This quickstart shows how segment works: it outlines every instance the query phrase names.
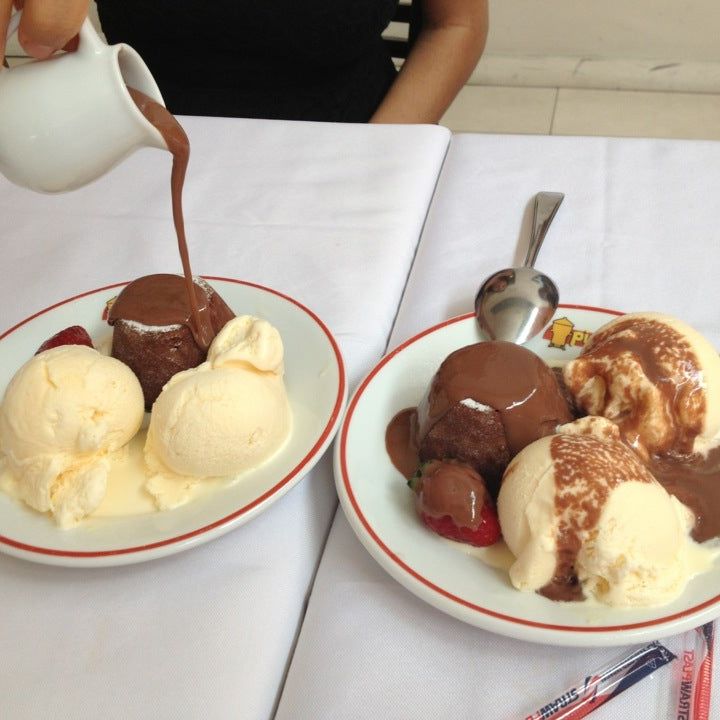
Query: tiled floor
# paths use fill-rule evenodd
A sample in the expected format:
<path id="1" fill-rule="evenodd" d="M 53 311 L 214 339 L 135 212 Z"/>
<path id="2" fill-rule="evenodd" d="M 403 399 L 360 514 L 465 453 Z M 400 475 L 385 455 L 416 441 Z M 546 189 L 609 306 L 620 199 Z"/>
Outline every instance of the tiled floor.
<path id="1" fill-rule="evenodd" d="M 589 135 L 710 139 L 720 139 L 720 95 L 664 92 L 645 92 L 575 89 L 503 87 L 468 85 L 462 91 L 442 120 L 442 124 L 457 132 L 480 132 L 569 135 Z"/>

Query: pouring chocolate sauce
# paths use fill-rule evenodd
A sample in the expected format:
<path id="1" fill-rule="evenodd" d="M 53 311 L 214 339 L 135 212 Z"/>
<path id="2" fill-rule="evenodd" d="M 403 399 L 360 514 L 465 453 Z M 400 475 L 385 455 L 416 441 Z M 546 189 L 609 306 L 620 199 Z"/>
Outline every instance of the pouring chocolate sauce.
<path id="1" fill-rule="evenodd" d="M 182 205 L 182 193 L 190 152 L 189 140 L 182 127 L 171 113 L 162 105 L 136 89 L 127 87 L 129 94 L 142 114 L 161 134 L 173 159 L 171 178 L 171 189 L 173 217 L 185 282 L 185 288 L 190 317 L 186 319 L 180 316 L 176 320 L 188 325 L 199 347 L 206 351 L 215 336 L 209 314 L 208 304 L 202 296 L 202 292 L 193 282 L 186 237 Z M 137 312 L 143 311 L 143 317 L 128 317 L 126 307 L 124 317 L 129 320 L 147 321 L 147 306 L 138 306 Z M 167 303 L 159 302 L 159 306 L 165 305 L 172 306 L 173 302 L 177 302 L 176 298 L 168 297 Z M 162 294 L 165 286 L 160 282 L 154 292 Z M 168 292 L 172 292 L 172 288 L 168 286 Z"/>

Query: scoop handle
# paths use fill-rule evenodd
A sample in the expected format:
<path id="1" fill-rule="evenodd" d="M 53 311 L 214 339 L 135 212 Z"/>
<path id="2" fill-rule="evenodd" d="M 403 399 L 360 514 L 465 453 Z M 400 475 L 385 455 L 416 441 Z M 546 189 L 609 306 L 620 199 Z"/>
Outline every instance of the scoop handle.
<path id="1" fill-rule="evenodd" d="M 564 194 L 555 192 L 543 192 L 536 193 L 534 201 L 532 232 L 531 240 L 525 260 L 523 264 L 524 267 L 533 267 L 537 256 L 544 240 L 545 236 L 558 209 L 564 198 Z"/>

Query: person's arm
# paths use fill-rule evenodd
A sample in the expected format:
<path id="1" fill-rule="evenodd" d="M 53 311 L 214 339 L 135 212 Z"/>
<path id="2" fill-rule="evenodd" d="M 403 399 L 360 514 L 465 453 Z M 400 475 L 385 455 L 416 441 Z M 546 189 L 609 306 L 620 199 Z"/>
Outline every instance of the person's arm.
<path id="1" fill-rule="evenodd" d="M 423 25 L 415 43 L 395 81 L 369 121 L 373 123 L 437 123 L 472 73 L 484 49 L 488 27 L 488 15 L 487 0 L 422 0 Z"/>
<path id="2" fill-rule="evenodd" d="M 7 28 L 13 6 L 24 6 L 23 14 L 18 31 L 18 38 L 23 48 L 30 56 L 40 59 L 47 58 L 56 51 L 66 47 L 77 34 L 88 11 L 89 0 L 25 0 L 24 4 L 21 0 L 0 0 L 0 60 L 4 60 L 5 54 Z"/>

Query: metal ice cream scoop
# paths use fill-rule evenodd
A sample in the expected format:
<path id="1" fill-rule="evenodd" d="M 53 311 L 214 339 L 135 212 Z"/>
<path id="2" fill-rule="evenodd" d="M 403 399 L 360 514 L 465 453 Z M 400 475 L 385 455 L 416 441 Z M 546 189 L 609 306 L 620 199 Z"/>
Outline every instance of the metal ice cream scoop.
<path id="1" fill-rule="evenodd" d="M 520 344 L 525 343 L 540 332 L 550 321 L 558 305 L 559 297 L 557 288 L 550 278 L 536 270 L 533 266 L 548 229 L 564 197 L 562 193 L 540 192 L 535 195 L 531 241 L 522 267 L 504 269 L 492 274 L 482 283 L 475 300 L 475 313 L 479 326 L 486 336 L 495 340 L 504 340 Z"/>

